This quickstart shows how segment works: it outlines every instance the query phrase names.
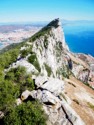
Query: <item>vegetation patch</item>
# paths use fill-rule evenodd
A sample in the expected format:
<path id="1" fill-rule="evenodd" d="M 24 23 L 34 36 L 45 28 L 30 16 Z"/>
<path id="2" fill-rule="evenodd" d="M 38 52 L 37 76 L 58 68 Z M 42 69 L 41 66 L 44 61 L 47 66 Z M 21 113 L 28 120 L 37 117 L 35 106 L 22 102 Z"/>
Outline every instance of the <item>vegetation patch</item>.
<path id="1" fill-rule="evenodd" d="M 62 77 L 67 78 L 69 78 L 69 74 L 70 76 L 69 71 L 69 70 L 67 66 L 63 66 L 63 67 L 58 69 L 56 73 L 58 75 L 62 75 Z"/>
<path id="2" fill-rule="evenodd" d="M 5 80 L 6 80 L 10 81 L 11 79 L 11 82 L 18 86 L 19 87 L 19 91 L 20 93 L 27 89 L 29 90 L 33 90 L 34 88 L 34 83 L 32 79 L 32 74 L 27 74 L 26 71 L 25 67 L 20 67 L 20 66 L 16 68 L 13 68 L 8 72 L 7 73 L 5 76 Z"/>
<path id="3" fill-rule="evenodd" d="M 21 57 L 24 58 L 29 54 L 30 54 L 34 53 L 32 51 L 32 46 L 29 47 L 20 51 Z"/>
<path id="4" fill-rule="evenodd" d="M 19 86 L 13 84 L 11 80 L 9 81 L 10 80 L 5 80 L 1 83 L 0 84 L 0 111 L 2 111 L 6 114 L 10 109 L 12 107 L 15 105 L 15 100 L 20 94 L 19 90 Z"/>
<path id="5" fill-rule="evenodd" d="M 77 99 L 73 99 L 74 102 L 79 105 L 80 104 L 78 100 Z"/>
<path id="6" fill-rule="evenodd" d="M 87 103 L 89 107 L 93 110 L 94 110 L 94 105 L 89 102 Z"/>
<path id="7" fill-rule="evenodd" d="M 66 96 L 62 93 L 60 93 L 60 97 L 61 95 L 67 103 L 67 101 Z"/>
<path id="8" fill-rule="evenodd" d="M 8 112 L 4 118 L 4 125 L 46 125 L 46 120 L 47 118 L 43 110 L 42 111 L 42 107 L 41 105 L 38 101 L 32 102 L 28 101 L 27 103 L 23 103 L 20 105 L 14 108 L 10 108 L 12 109 Z"/>
<path id="9" fill-rule="evenodd" d="M 74 87 L 76 87 L 76 85 L 72 84 L 74 83 L 69 82 L 68 83 Z"/>
<path id="10" fill-rule="evenodd" d="M 46 125 L 46 115 L 45 115 L 41 105 L 38 101 L 30 102 L 23 102 L 21 105 L 17 106 L 15 100 L 20 96 L 23 91 L 28 90 L 32 91 L 31 90 L 35 89 L 34 82 L 32 79 L 32 75 L 26 73 L 26 69 L 23 67 L 19 67 L 12 69 L 6 73 L 6 74 L 3 81 L 0 84 L 0 111 L 3 111 L 5 116 L 4 117 L 3 119 L 0 119 L 0 123 L 2 123 L 2 125 L 22 125 L 20 124 L 27 125 Z"/>
<path id="11" fill-rule="evenodd" d="M 0 67 L 4 68 L 8 68 L 10 64 L 11 64 L 16 61 L 20 51 L 19 48 L 15 48 L 17 49 L 12 49 L 7 52 L 5 52 L 5 53 L 0 55 Z"/>
<path id="12" fill-rule="evenodd" d="M 56 57 L 60 57 L 62 52 L 62 43 L 59 41 L 58 41 L 55 48 L 56 52 Z"/>
<path id="13" fill-rule="evenodd" d="M 35 53 L 33 53 L 28 59 L 29 62 L 34 65 L 36 69 L 40 72 L 41 72 L 41 69 L 37 58 Z"/>
<path id="14" fill-rule="evenodd" d="M 46 125 L 46 115 L 45 115 L 41 105 L 38 101 L 30 102 L 23 102 L 21 105 L 17 106 L 16 103 L 16 99 L 20 97 L 23 91 L 28 90 L 32 91 L 31 90 L 35 89 L 35 85 L 33 80 L 32 79 L 32 74 L 27 74 L 26 69 L 23 67 L 11 68 L 8 72 L 4 72 L 4 69 L 8 68 L 10 65 L 11 64 L 17 61 L 17 58 L 20 53 L 21 53 L 22 57 L 24 57 L 28 55 L 28 53 L 35 54 L 33 53 L 32 52 L 32 48 L 30 51 L 29 49 L 21 51 L 20 50 L 21 47 L 24 46 L 24 43 L 20 43 L 22 44 L 13 45 L 13 49 L 12 46 L 10 46 L 5 49 L 5 52 L 2 51 L 0 57 L 0 112 L 1 110 L 4 114 L 4 118 L 2 119 L 0 119 L 0 124 L 5 125 Z M 35 67 L 40 68 L 39 65 L 37 58 L 33 55 L 33 57 L 35 61 L 33 63 L 37 66 Z"/>
<path id="15" fill-rule="evenodd" d="M 51 27 L 46 27 L 48 26 L 45 27 L 38 32 L 34 35 L 31 37 L 29 41 L 32 42 L 34 42 L 37 38 L 38 40 L 41 36 L 45 36 L 46 34 L 50 34 Z"/>
<path id="16" fill-rule="evenodd" d="M 44 41 L 44 46 L 47 50 L 48 46 L 48 43 L 47 36 L 45 36 Z"/>
<path id="17" fill-rule="evenodd" d="M 59 25 L 58 24 L 58 20 L 54 20 L 47 25 L 49 27 L 53 27 L 57 28 Z"/>
<path id="18" fill-rule="evenodd" d="M 45 62 L 44 64 L 49 77 L 51 76 L 52 71 L 50 66 L 48 66 Z"/>

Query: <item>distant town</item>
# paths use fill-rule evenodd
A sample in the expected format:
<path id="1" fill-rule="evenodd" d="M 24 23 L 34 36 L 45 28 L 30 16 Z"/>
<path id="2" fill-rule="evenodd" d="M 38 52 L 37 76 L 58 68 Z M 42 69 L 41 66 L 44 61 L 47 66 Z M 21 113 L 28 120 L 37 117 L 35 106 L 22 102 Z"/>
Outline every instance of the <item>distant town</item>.
<path id="1" fill-rule="evenodd" d="M 21 42 L 26 39 L 30 37 L 37 32 L 43 27 L 38 25 L 32 25 L 34 26 L 30 25 L 1 25 L 0 28 L 0 49 L 1 49 L 13 43 L 16 43 Z"/>

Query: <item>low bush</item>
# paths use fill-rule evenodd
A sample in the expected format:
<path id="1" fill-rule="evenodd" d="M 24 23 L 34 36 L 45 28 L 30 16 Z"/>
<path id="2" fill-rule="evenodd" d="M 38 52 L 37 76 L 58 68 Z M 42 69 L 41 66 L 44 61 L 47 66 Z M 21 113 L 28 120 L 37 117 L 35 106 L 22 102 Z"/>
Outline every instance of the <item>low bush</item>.
<path id="1" fill-rule="evenodd" d="M 33 65 L 34 65 L 36 69 L 40 72 L 41 72 L 41 70 L 38 60 L 36 56 L 36 54 L 32 54 L 28 59 L 29 62 Z"/>
<path id="2" fill-rule="evenodd" d="M 21 50 L 20 53 L 22 58 L 25 58 L 27 55 L 32 53 L 32 45 L 31 47 Z"/>
<path id="3" fill-rule="evenodd" d="M 20 67 L 19 65 L 19 67 L 11 69 L 10 71 L 6 73 L 5 78 L 7 80 L 11 80 L 13 83 L 18 85 L 20 89 L 20 91 L 19 89 L 20 93 L 26 89 L 31 90 L 35 89 L 34 88 L 34 83 L 32 79 L 32 75 L 31 74 L 27 74 L 26 71 L 25 67 Z"/>
<path id="4" fill-rule="evenodd" d="M 78 100 L 77 99 L 73 99 L 74 102 L 79 105 L 80 104 Z"/>
<path id="5" fill-rule="evenodd" d="M 45 116 L 43 109 L 42 111 L 42 107 L 38 101 L 33 102 L 29 102 L 29 100 L 27 103 L 23 103 L 20 105 L 14 108 L 11 108 L 11 110 L 6 115 L 4 119 L 4 125 L 46 125 L 46 118 L 47 120 L 46 114 Z"/>
<path id="6" fill-rule="evenodd" d="M 93 110 L 94 110 L 94 105 L 89 102 L 87 103 L 89 107 Z"/>
<path id="7" fill-rule="evenodd" d="M 52 71 L 50 66 L 48 66 L 45 62 L 44 64 L 49 77 L 51 76 Z"/>

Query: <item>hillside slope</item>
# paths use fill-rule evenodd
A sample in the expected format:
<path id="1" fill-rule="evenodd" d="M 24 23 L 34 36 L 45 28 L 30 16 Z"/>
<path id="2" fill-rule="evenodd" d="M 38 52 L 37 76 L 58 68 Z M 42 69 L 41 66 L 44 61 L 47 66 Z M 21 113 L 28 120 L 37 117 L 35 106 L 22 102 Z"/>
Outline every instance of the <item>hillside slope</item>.
<path id="1" fill-rule="evenodd" d="M 16 104 L 19 108 L 19 105 L 29 101 L 39 100 L 40 101 L 42 105 L 44 110 L 48 117 L 46 124 L 49 125 L 85 125 L 83 124 L 89 125 L 89 122 L 93 125 L 93 117 L 92 113 L 94 112 L 94 104 L 93 106 L 94 101 L 93 98 L 94 98 L 93 94 L 91 95 L 91 91 L 93 93 L 93 89 L 89 91 L 85 87 L 83 83 L 89 86 L 94 87 L 90 82 L 94 83 L 94 71 L 93 71 L 90 59 L 92 60 L 92 64 L 94 64 L 94 60 L 93 57 L 91 57 L 84 55 L 85 60 L 83 59 L 81 54 L 79 55 L 75 54 L 71 52 L 70 51 L 65 41 L 64 34 L 63 30 L 62 32 L 62 27 L 60 22 L 59 19 L 55 19 L 29 39 L 28 40 L 12 50 L 8 51 L 10 52 L 5 52 L 0 58 L 1 58 L 0 69 L 2 66 L 1 75 L 2 73 L 1 85 L 4 81 L 9 80 L 12 82 L 13 86 L 20 86 L 17 90 L 18 92 L 15 97 Z M 85 105 L 89 107 L 89 109 L 85 110 L 83 106 L 83 111 L 78 112 L 79 108 L 81 102 L 81 105 Z M 2 104 L 0 109 L 2 113 L 0 115 L 6 116 L 3 111 Z M 86 95 L 87 99 L 85 100 L 83 104 L 82 103 L 82 102 L 85 98 Z M 86 115 L 88 115 L 88 121 L 87 118 L 82 117 Z M 79 80 L 83 81 L 79 85 Z M 25 67 L 24 71 L 21 67 Z M 8 103 L 6 106 L 10 105 Z M 2 94 L 1 92 L 1 96 L 3 96 Z M 89 111 L 89 113 L 85 112 Z M 67 95 L 65 94 L 68 93 Z M 76 108 L 77 105 L 77 110 Z"/>

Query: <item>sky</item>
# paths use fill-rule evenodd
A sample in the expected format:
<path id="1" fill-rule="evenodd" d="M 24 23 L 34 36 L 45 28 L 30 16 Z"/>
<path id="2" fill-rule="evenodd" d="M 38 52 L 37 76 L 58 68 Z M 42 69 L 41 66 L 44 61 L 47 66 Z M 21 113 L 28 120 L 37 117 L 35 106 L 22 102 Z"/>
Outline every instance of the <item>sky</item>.
<path id="1" fill-rule="evenodd" d="M 54 19 L 57 18 L 68 20 L 94 20 L 94 0 L 0 0 L 0 22 L 26 22 L 43 21 L 49 21 Z"/>

